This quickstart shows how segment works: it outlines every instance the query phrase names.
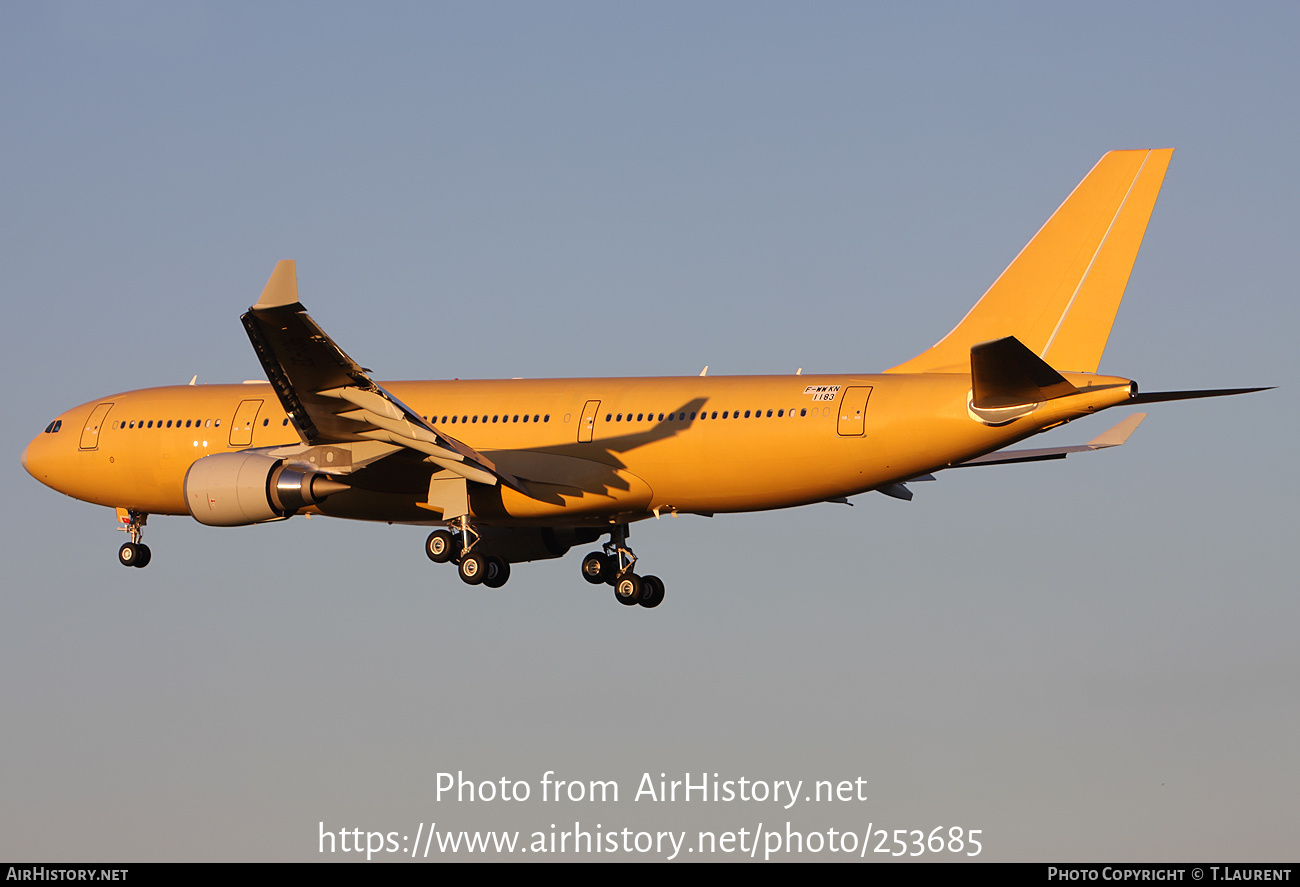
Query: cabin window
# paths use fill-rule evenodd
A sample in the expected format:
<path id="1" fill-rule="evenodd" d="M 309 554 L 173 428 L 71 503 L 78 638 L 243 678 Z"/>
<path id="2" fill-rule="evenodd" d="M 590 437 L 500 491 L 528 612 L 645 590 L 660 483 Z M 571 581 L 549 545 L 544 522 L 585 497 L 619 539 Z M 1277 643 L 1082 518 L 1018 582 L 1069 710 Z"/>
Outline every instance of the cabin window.
<path id="1" fill-rule="evenodd" d="M 802 417 L 806 416 L 807 412 L 806 408 L 804 408 L 800 410 L 800 416 Z"/>
<path id="2" fill-rule="evenodd" d="M 512 421 L 514 423 L 518 423 L 519 421 L 519 414 L 518 416 L 517 414 L 513 416 Z"/>
<path id="3" fill-rule="evenodd" d="M 545 422 L 549 422 L 550 415 L 546 414 L 545 416 L 544 414 L 543 421 Z"/>
<path id="4" fill-rule="evenodd" d="M 471 418 L 472 423 L 477 423 L 478 421 L 478 416 L 476 415 Z"/>

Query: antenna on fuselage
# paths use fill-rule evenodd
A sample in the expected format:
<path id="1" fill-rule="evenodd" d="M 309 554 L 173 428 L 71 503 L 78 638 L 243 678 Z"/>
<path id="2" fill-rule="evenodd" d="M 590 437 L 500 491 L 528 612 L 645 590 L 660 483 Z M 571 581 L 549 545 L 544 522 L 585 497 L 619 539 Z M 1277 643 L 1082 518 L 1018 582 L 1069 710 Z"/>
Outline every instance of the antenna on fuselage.
<path id="1" fill-rule="evenodd" d="M 194 374 L 188 384 L 190 386 L 196 386 L 197 374 Z"/>

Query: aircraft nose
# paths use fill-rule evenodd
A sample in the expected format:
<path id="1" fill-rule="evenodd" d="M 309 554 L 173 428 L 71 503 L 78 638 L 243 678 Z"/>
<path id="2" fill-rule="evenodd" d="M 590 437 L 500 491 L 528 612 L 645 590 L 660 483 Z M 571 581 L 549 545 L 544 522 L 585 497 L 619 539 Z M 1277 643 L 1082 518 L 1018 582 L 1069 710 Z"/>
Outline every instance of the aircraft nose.
<path id="1" fill-rule="evenodd" d="M 47 435 L 39 435 L 30 442 L 21 454 L 21 462 L 24 468 L 32 477 L 49 486 L 49 461 L 46 457 L 48 441 L 44 439 Z"/>

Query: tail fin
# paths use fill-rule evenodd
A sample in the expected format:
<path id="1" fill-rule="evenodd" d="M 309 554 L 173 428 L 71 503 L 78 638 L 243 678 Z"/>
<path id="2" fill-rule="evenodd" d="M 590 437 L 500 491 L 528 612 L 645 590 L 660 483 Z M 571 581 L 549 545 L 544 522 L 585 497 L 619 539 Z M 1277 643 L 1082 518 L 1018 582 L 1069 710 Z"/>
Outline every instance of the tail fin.
<path id="1" fill-rule="evenodd" d="M 967 372 L 971 346 L 1012 335 L 1058 371 L 1095 373 L 1169 162 L 1173 149 L 1116 151 L 1107 152 L 953 331 L 926 352 L 887 371 L 891 373 Z"/>

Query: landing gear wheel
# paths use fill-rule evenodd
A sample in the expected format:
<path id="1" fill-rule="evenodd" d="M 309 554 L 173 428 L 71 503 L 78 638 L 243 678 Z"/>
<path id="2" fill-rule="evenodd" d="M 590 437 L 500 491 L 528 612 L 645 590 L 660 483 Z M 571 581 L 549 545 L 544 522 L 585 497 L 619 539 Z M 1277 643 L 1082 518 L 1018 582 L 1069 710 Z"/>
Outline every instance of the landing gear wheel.
<path id="1" fill-rule="evenodd" d="M 459 564 L 459 575 L 463 582 L 470 585 L 477 585 L 483 583 L 488 576 L 488 560 L 486 556 L 478 553 L 471 553 L 463 556 Z"/>
<path id="2" fill-rule="evenodd" d="M 641 607 L 652 608 L 657 606 L 663 601 L 665 590 L 664 583 L 656 576 L 650 575 L 641 578 L 643 587 L 640 602 Z"/>
<path id="3" fill-rule="evenodd" d="M 624 605 L 631 606 L 640 602 L 644 587 L 641 578 L 630 572 L 625 574 L 615 582 L 614 587 L 615 598 Z"/>
<path id="4" fill-rule="evenodd" d="M 510 566 L 508 562 L 494 556 L 488 556 L 486 578 L 483 579 L 483 584 L 489 588 L 495 589 L 504 586 L 510 577 Z"/>
<path id="5" fill-rule="evenodd" d="M 592 552 L 585 557 L 581 567 L 583 578 L 591 584 L 601 584 L 606 582 L 610 575 L 608 568 L 608 557 L 600 552 Z"/>
<path id="6" fill-rule="evenodd" d="M 122 565 L 141 568 L 147 566 L 151 559 L 151 552 L 148 546 L 142 543 L 129 542 L 123 544 L 119 550 L 119 561 Z"/>
<path id="7" fill-rule="evenodd" d="M 426 541 L 426 554 L 430 560 L 436 563 L 445 563 L 453 560 L 459 549 L 456 538 L 447 530 L 436 530 L 430 534 Z"/>

